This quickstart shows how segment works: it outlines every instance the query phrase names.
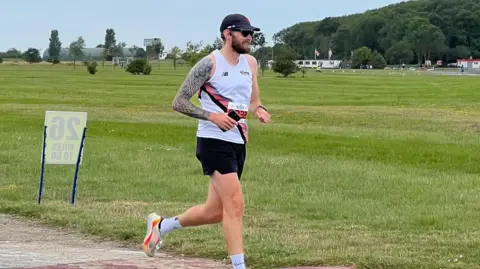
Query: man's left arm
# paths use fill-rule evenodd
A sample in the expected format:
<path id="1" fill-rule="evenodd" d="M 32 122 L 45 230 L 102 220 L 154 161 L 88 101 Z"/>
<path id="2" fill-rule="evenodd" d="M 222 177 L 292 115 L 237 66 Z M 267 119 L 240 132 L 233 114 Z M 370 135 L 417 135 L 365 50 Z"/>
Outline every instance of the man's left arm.
<path id="1" fill-rule="evenodd" d="M 251 113 L 255 113 L 258 108 L 262 108 L 260 107 L 262 104 L 260 99 L 259 90 L 257 76 L 257 70 L 258 70 L 257 66 L 257 62 L 256 58 L 250 55 L 248 55 L 248 63 L 249 63 L 252 74 L 252 90 L 250 106 L 249 111 Z"/>
<path id="2" fill-rule="evenodd" d="M 261 122 L 266 123 L 270 120 L 270 116 L 266 108 L 262 104 L 260 97 L 259 90 L 257 75 L 258 72 L 257 61 L 254 56 L 248 55 L 247 57 L 250 67 L 252 74 L 252 91 L 249 112 L 252 113 L 259 118 Z"/>

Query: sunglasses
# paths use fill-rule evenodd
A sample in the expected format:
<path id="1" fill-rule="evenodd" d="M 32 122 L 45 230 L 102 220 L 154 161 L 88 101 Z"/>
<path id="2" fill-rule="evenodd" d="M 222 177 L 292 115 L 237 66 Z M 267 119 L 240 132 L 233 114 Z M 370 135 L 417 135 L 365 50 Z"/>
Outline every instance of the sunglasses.
<path id="1" fill-rule="evenodd" d="M 235 29 L 231 29 L 231 31 L 240 32 L 241 32 L 242 36 L 245 37 L 249 36 L 250 35 L 253 39 L 254 33 L 254 31 L 250 30 Z"/>

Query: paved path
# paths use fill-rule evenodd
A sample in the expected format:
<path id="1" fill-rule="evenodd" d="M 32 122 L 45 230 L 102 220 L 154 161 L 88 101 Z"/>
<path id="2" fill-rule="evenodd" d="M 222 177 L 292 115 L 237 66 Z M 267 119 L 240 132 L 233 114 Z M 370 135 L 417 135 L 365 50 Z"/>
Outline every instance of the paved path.
<path id="1" fill-rule="evenodd" d="M 88 269 L 152 269 L 156 268 L 169 269 L 231 269 L 231 267 L 222 262 L 212 261 L 211 260 L 168 255 L 158 252 L 154 258 L 147 257 L 141 249 L 128 249 L 112 242 L 96 242 L 90 238 L 86 239 L 79 235 L 66 232 L 59 229 L 47 228 L 30 221 L 7 215 L 0 214 L 0 269 L 18 269 L 22 268 L 29 269 Z M 330 268 L 324 267 L 298 267 L 297 269 L 352 269 L 343 267 Z"/>
<path id="2" fill-rule="evenodd" d="M 96 242 L 90 239 L 84 239 L 78 235 L 74 235 L 55 229 L 42 227 L 32 222 L 0 214 L 0 268 L 43 268 L 47 269 L 62 268 L 74 269 L 87 268 L 139 268 L 143 269 L 152 268 L 176 269 L 217 268 L 224 269 L 231 268 L 223 263 L 202 259 L 171 256 L 159 252 L 154 258 L 147 257 L 142 250 L 128 249 L 110 242 Z"/>

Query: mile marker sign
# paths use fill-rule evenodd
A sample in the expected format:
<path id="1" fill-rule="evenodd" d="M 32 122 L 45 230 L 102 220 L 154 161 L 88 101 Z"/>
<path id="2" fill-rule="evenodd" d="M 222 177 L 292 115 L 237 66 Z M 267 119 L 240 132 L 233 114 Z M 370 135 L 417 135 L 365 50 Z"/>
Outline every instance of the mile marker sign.
<path id="1" fill-rule="evenodd" d="M 53 111 L 46 111 L 45 116 L 41 163 L 41 170 L 39 191 L 38 198 L 38 204 L 40 204 L 43 190 L 44 172 L 45 164 L 70 165 L 75 165 L 75 171 L 72 189 L 71 202 L 73 205 L 75 200 L 76 184 L 79 166 L 82 162 L 83 156 L 83 147 L 85 139 L 87 116 L 87 112 Z"/>

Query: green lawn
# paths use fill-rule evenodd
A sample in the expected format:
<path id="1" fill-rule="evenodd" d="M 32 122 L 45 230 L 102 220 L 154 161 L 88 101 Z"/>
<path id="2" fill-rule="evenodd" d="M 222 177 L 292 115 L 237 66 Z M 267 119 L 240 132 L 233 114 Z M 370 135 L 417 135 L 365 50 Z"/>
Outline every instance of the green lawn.
<path id="1" fill-rule="evenodd" d="M 246 169 L 242 180 L 246 197 L 245 244 L 248 268 L 269 268 L 297 265 L 355 265 L 359 268 L 394 269 L 480 268 L 480 77 L 418 75 L 414 72 L 393 72 L 383 71 L 319 73 L 308 71 L 306 77 L 280 78 L 269 72 L 259 79 L 262 100 L 272 114 L 271 124 L 263 125 L 252 119 L 249 124 L 250 141 Z M 51 224 L 71 227 L 84 232 L 140 245 L 145 233 L 145 218 L 151 211 L 170 216 L 206 199 L 207 179 L 201 175 L 201 168 L 195 157 L 196 121 L 171 111 L 172 100 L 188 70 L 156 65 L 150 76 L 133 76 L 118 68 L 106 67 L 93 76 L 88 74 L 84 67 L 27 65 L 9 66 L 0 64 L 0 211 L 32 217 Z M 79 175 L 76 208 L 69 205 L 74 166 L 47 165 L 45 176 L 45 186 L 42 206 L 36 204 L 40 171 L 41 143 L 45 110 L 88 111 L 88 127 L 84 159 Z M 222 259 L 226 257 L 221 225 L 186 229 L 171 233 L 166 241 L 165 251 Z"/>

